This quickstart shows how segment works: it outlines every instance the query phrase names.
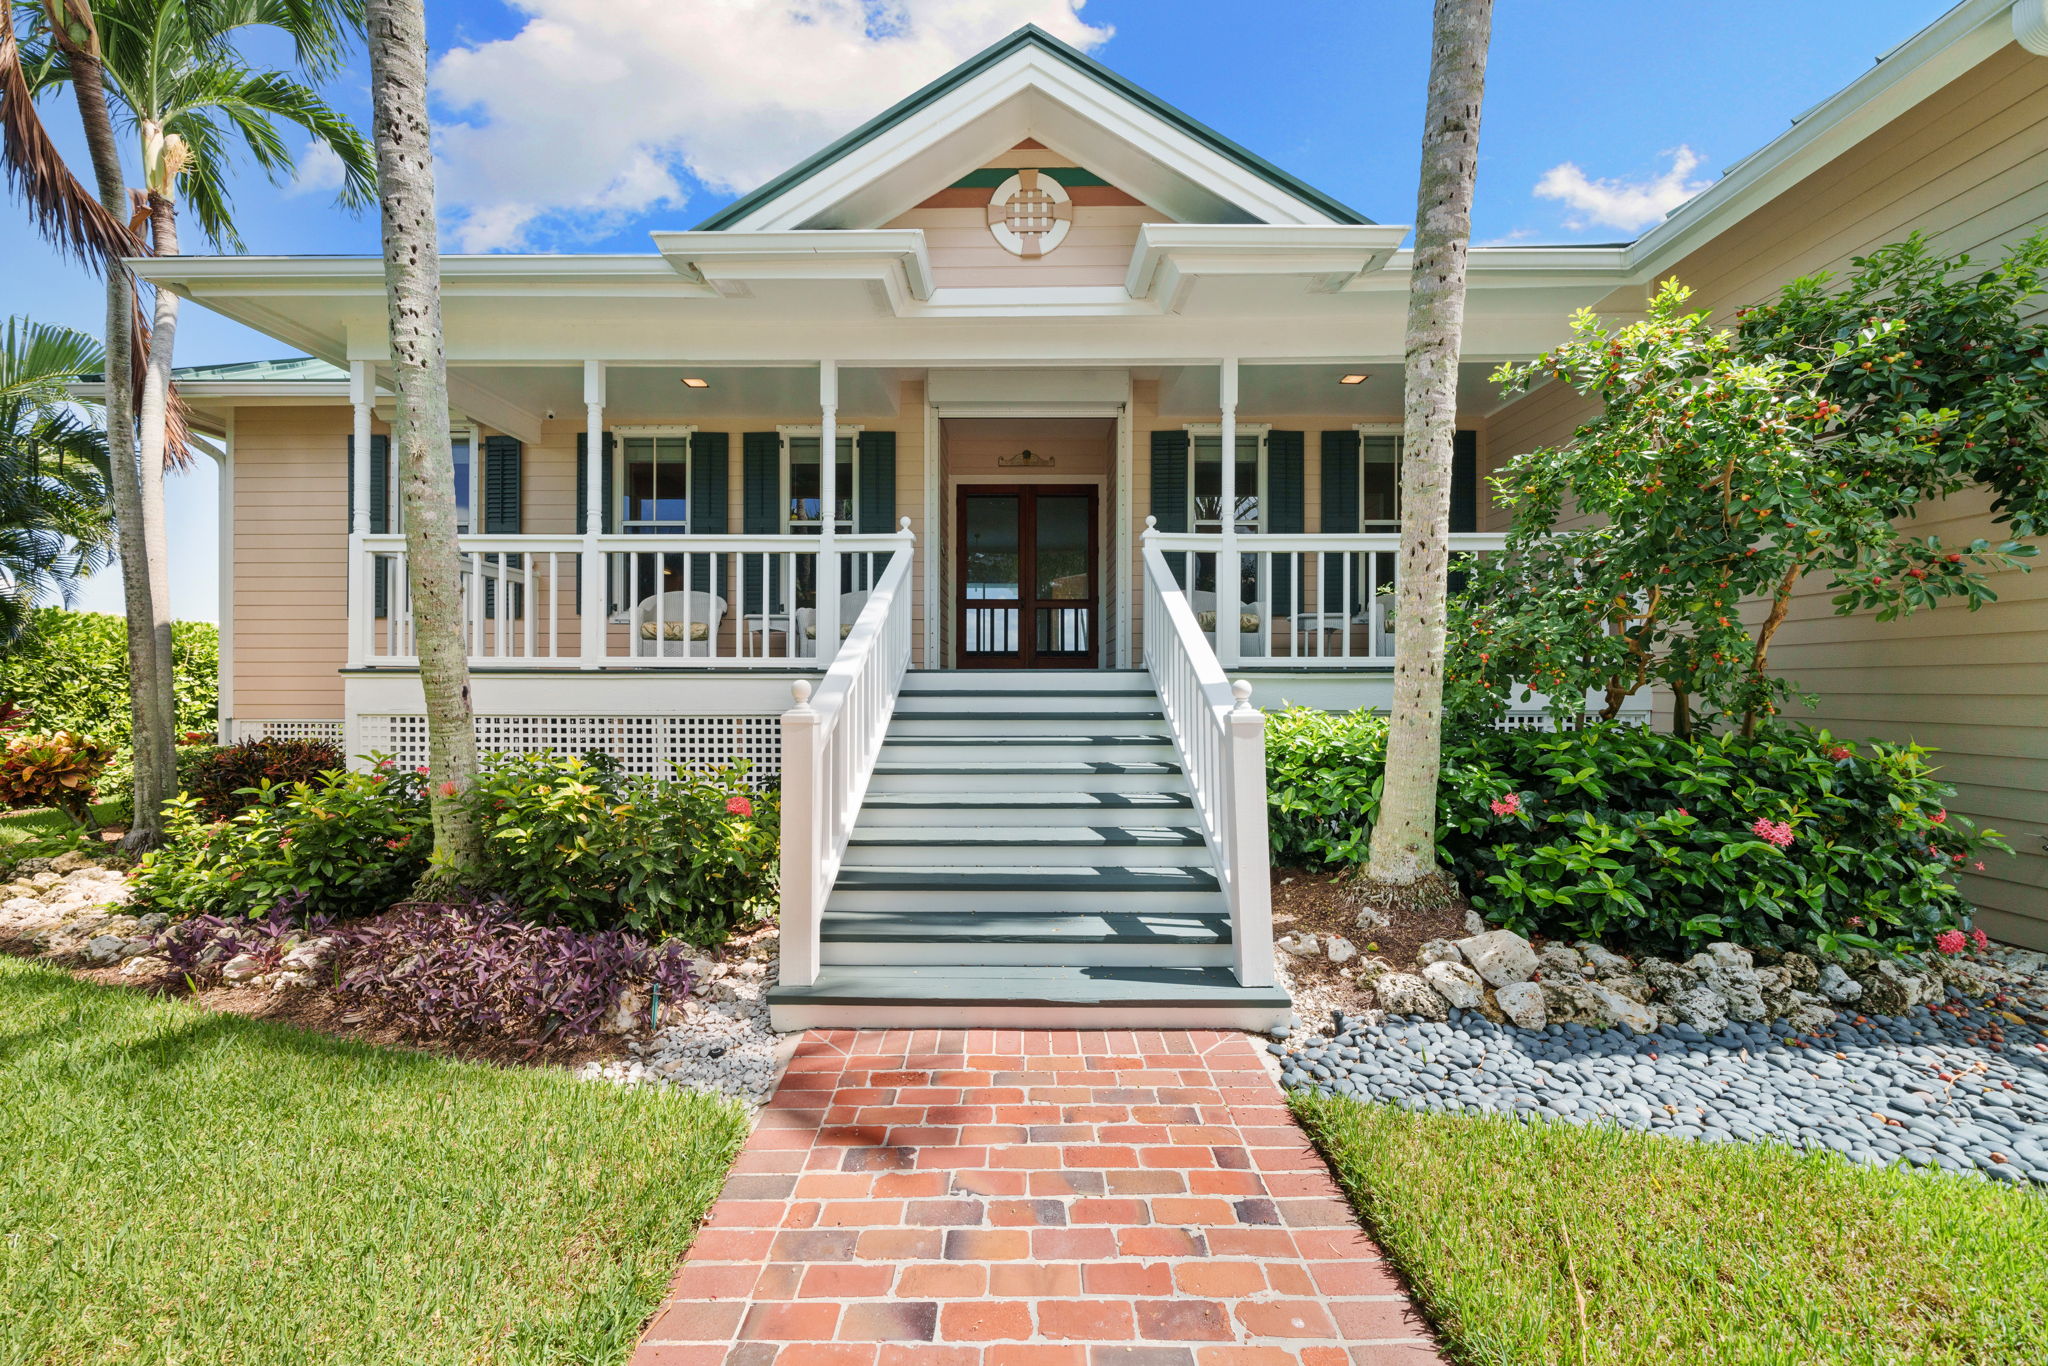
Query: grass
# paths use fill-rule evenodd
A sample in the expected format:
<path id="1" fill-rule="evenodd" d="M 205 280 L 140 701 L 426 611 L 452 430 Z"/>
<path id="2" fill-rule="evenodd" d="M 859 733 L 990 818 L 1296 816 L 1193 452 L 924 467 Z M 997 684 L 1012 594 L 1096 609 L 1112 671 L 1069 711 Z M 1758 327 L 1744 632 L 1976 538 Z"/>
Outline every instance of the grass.
<path id="1" fill-rule="evenodd" d="M 68 847 L 78 833 L 78 827 L 65 815 L 54 808 L 33 808 L 11 812 L 0 812 L 0 855 L 10 859 L 30 856 L 34 851 L 31 846 L 50 845 L 52 852 L 61 852 L 61 847 Z M 100 823 L 126 819 L 128 811 L 127 801 L 111 801 L 94 804 L 94 816 Z"/>
<path id="2" fill-rule="evenodd" d="M 623 1362 L 721 1183 L 746 1127 L 737 1107 L 698 1095 L 617 1089 L 542 1070 L 502 1070 L 383 1050 L 86 982 L 38 965 L 0 957 L 0 1364 L 183 1363 L 229 1366 L 402 1362 L 412 1366 Z"/>
<path id="3" fill-rule="evenodd" d="M 2048 1363 L 2048 1198 L 1968 1178 L 1858 1168 L 1831 1154 L 1801 1154 L 1783 1146 L 1708 1145 L 1602 1128 L 1422 1113 L 1300 1092 L 1291 1102 L 1353 1200 L 1436 1324 L 1452 1359 L 1462 1364 L 1607 1363 Z"/>

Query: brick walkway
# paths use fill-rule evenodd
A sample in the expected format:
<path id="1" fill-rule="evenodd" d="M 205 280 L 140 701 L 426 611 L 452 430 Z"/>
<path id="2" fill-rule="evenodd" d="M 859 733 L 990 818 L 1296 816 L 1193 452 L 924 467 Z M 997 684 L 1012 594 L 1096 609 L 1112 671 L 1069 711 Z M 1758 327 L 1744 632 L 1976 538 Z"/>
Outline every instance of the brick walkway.
<path id="1" fill-rule="evenodd" d="M 809 1033 L 637 1352 L 632 1366 L 1411 1366 L 1438 1361 L 1426 1328 L 1305 1141 L 1246 1036 L 1205 1031 L 898 1031 Z"/>

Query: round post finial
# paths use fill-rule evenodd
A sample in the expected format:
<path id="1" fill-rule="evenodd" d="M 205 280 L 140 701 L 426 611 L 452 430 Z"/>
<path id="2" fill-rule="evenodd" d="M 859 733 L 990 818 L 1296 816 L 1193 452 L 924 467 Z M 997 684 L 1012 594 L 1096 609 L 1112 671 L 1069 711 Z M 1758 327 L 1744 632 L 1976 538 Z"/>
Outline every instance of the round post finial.
<path id="1" fill-rule="evenodd" d="M 1240 679 L 1232 684 L 1232 694 L 1236 701 L 1238 709 L 1243 710 L 1250 709 L 1249 699 L 1253 690 L 1253 686 L 1248 680 Z"/>
<path id="2" fill-rule="evenodd" d="M 807 706 L 813 692 L 813 684 L 806 678 L 797 678 L 791 682 L 791 692 L 797 706 L 801 708 Z"/>
<path id="3" fill-rule="evenodd" d="M 1157 520 L 1155 515 L 1148 514 L 1145 519 L 1144 531 L 1142 535 L 1149 536 L 1157 534 Z"/>
<path id="4" fill-rule="evenodd" d="M 899 534 L 907 537 L 911 535 L 911 518 L 907 515 L 900 517 L 899 524 Z"/>

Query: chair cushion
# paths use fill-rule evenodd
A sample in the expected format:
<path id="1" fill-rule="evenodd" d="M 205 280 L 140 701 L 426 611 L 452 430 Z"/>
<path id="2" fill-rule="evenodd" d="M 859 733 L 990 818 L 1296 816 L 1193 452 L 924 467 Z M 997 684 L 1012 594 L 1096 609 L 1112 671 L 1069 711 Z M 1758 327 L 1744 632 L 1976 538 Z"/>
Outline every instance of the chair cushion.
<path id="1" fill-rule="evenodd" d="M 677 621 L 658 622 L 646 620 L 640 623 L 639 633 L 642 639 L 653 640 L 658 638 L 673 641 L 685 640 L 684 623 Z M 687 640 L 702 641 L 710 640 L 710 624 L 703 621 L 696 621 L 688 624 Z"/>
<path id="2" fill-rule="evenodd" d="M 815 639 L 817 634 L 815 622 L 807 622 L 804 627 L 804 634 L 807 639 Z M 843 622 L 840 627 L 839 633 L 842 641 L 849 636 L 853 623 L 849 622 Z"/>
<path id="3" fill-rule="evenodd" d="M 1253 612 L 1241 613 L 1239 627 L 1240 633 L 1252 633 L 1262 629 L 1259 615 Z M 1203 630 L 1213 632 L 1216 627 L 1218 615 L 1214 609 L 1196 612 L 1199 627 Z"/>

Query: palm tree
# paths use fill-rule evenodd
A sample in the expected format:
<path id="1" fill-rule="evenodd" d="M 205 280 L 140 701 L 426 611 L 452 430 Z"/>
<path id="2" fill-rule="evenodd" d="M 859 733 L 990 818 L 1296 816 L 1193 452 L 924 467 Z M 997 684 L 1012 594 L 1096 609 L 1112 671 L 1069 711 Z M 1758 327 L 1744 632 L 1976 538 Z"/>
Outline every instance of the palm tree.
<path id="1" fill-rule="evenodd" d="M 389 331 L 397 394 L 396 438 L 416 649 L 427 716 L 435 864 L 422 883 L 421 896 L 471 878 L 483 865 L 482 833 L 461 797 L 476 777 L 477 757 L 462 614 L 446 368 L 441 310 L 435 179 L 427 101 L 427 44 L 422 0 L 366 0 Z"/>
<path id="2" fill-rule="evenodd" d="M 108 496 L 109 463 L 105 436 L 97 421 L 71 400 L 69 385 L 85 375 L 102 372 L 106 360 L 97 340 L 71 329 L 12 317 L 0 333 L 0 646 L 17 639 L 32 608 L 54 595 L 69 603 L 79 579 L 111 559 L 113 532 Z"/>
<path id="3" fill-rule="evenodd" d="M 295 122 L 332 144 L 339 118 L 288 76 L 249 69 L 229 45 L 232 34 L 256 25 L 290 36 L 298 68 L 314 81 L 336 70 L 360 28 L 360 6 L 351 0 L 98 0 L 45 0 L 22 7 L 44 41 L 25 52 L 13 42 L 13 0 L 0 0 L 0 153 L 16 186 L 53 240 L 107 273 L 108 388 L 105 412 L 128 624 L 135 737 L 135 819 L 127 844 L 146 848 L 161 837 L 158 808 L 175 782 L 173 689 L 162 499 L 162 464 L 180 448 L 180 427 L 169 381 L 178 299 L 165 290 L 155 300 L 164 343 L 149 366 L 149 330 L 139 316 L 132 278 L 118 260 L 149 251 L 132 233 L 146 221 L 165 250 L 176 251 L 176 201 L 181 178 L 207 237 L 237 247 L 225 187 L 226 154 L 236 135 L 274 179 L 291 171 L 291 153 L 277 138 L 275 119 Z M 73 86 L 98 191 L 96 205 L 60 160 L 34 116 L 32 94 L 64 82 Z M 133 226 L 123 227 L 131 206 L 112 110 L 117 101 L 142 139 L 147 192 L 136 194 Z M 344 155 L 344 198 L 360 200 L 365 192 L 360 135 L 354 157 Z M 139 454 L 135 429 L 136 407 L 144 408 Z"/>
<path id="4" fill-rule="evenodd" d="M 144 185 L 138 218 L 146 217 L 153 256 L 178 254 L 180 198 L 211 245 L 238 251 L 246 248 L 234 224 L 229 181 L 238 147 L 275 181 L 288 180 L 295 170 L 294 151 L 280 134 L 280 123 L 295 125 L 338 159 L 344 176 L 337 198 L 344 208 L 360 208 L 374 197 L 374 158 L 360 131 L 294 74 L 251 66 L 234 45 L 251 30 L 268 29 L 292 39 L 296 64 L 313 80 L 333 73 L 361 28 L 360 6 L 347 0 L 93 0 L 105 92 L 119 122 L 138 138 Z M 150 351 L 137 414 L 139 486 L 151 609 L 150 625 L 159 659 L 170 659 L 171 620 L 163 506 L 163 472 L 171 445 L 171 378 L 181 298 L 172 290 L 158 289 L 154 298 Z M 151 678 L 155 705 L 167 719 L 176 716 L 172 670 L 164 667 Z M 63 83 L 70 75 L 64 51 L 56 50 L 38 72 L 38 90 Z M 168 722 L 151 740 L 165 773 L 174 770 L 172 727 Z"/>
<path id="5" fill-rule="evenodd" d="M 1369 879 L 1385 886 L 1415 888 L 1418 901 L 1443 890 L 1435 853 L 1448 566 L 1449 500 L 1467 257 L 1492 0 L 1436 0 L 1406 332 L 1401 544 L 1397 580 L 1399 628 L 1384 788 L 1371 843 Z"/>

